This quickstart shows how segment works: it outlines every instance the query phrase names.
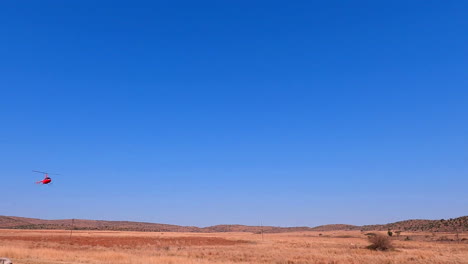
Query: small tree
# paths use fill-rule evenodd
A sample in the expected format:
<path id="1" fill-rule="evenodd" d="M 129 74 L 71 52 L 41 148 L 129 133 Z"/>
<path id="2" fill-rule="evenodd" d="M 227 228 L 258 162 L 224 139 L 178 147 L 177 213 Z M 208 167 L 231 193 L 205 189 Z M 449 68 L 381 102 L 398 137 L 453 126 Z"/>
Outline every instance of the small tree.
<path id="1" fill-rule="evenodd" d="M 393 234 L 393 233 L 389 228 L 387 233 L 389 237 L 390 235 L 390 238 Z"/>

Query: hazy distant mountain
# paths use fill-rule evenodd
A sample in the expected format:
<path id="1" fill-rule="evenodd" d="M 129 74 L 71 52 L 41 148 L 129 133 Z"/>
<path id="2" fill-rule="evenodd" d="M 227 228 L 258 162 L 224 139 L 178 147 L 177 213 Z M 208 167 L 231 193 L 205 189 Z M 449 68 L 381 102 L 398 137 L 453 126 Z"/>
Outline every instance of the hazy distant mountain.
<path id="1" fill-rule="evenodd" d="M 273 233 L 303 231 L 323 231 L 346 230 L 360 230 L 364 231 L 377 230 L 381 230 L 385 231 L 389 229 L 393 230 L 410 231 L 452 232 L 457 231 L 468 231 L 468 216 L 445 220 L 408 220 L 382 225 L 372 225 L 358 226 L 341 224 L 325 225 L 312 228 L 310 227 L 285 227 L 263 226 L 227 225 L 219 225 L 202 228 L 191 226 L 183 226 L 142 222 L 120 221 L 88 220 L 75 219 L 55 220 L 46 220 L 31 218 L 8 216 L 0 216 L 0 229 L 71 229 L 73 223 L 73 228 L 77 230 L 101 230 L 136 231 L 169 232 L 244 232 L 260 233 L 258 232 Z"/>

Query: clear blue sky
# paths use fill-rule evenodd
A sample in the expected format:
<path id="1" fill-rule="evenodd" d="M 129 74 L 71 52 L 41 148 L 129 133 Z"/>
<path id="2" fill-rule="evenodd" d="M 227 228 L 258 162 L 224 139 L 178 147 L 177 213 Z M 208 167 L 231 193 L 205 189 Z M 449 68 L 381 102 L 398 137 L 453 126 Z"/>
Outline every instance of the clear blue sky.
<path id="1" fill-rule="evenodd" d="M 364 224 L 382 223 L 411 218 L 441 219 L 468 214 L 468 1 L 455 1 L 48 1 L 3 1 L 0 5 L 0 175 L 2 191 L 0 214 L 54 219 L 77 218 L 144 221 L 189 225 L 237 224 L 290 226 L 335 223 Z M 52 186 L 39 186 L 34 184 L 42 175 L 31 173 L 32 169 L 59 172 Z"/>

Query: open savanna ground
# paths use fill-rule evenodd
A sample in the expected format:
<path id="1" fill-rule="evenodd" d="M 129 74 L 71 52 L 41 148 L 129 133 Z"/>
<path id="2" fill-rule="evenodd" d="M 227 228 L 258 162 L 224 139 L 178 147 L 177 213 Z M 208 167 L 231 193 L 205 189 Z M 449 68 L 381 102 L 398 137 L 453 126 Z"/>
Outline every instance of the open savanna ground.
<path id="1" fill-rule="evenodd" d="M 398 237 L 392 237 L 395 250 L 386 252 L 372 251 L 365 248 L 369 243 L 364 233 L 355 231 L 301 232 L 272 234 L 230 233 L 125 232 L 107 231 L 75 231 L 70 239 L 70 231 L 52 230 L 0 230 L 0 257 L 8 257 L 18 264 L 45 264 L 98 263 L 111 264 L 188 263 L 274 263 L 280 264 L 299 263 L 357 263 L 452 263 L 468 263 L 468 244 L 466 240 L 459 242 L 450 240 L 456 238 L 454 234 L 446 233 L 403 233 Z M 459 239 L 468 238 L 468 234 L 459 234 Z M 405 241 L 406 236 L 411 240 Z"/>

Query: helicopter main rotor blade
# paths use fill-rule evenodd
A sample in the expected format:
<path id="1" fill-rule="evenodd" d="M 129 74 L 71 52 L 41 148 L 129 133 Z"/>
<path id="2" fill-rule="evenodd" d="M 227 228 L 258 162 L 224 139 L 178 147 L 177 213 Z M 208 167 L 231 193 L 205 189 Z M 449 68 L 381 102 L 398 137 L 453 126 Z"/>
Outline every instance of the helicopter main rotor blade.
<path id="1" fill-rule="evenodd" d="M 62 174 L 52 173 L 45 172 L 33 170 L 33 172 L 42 173 L 42 174 L 55 175 L 60 175 Z"/>

